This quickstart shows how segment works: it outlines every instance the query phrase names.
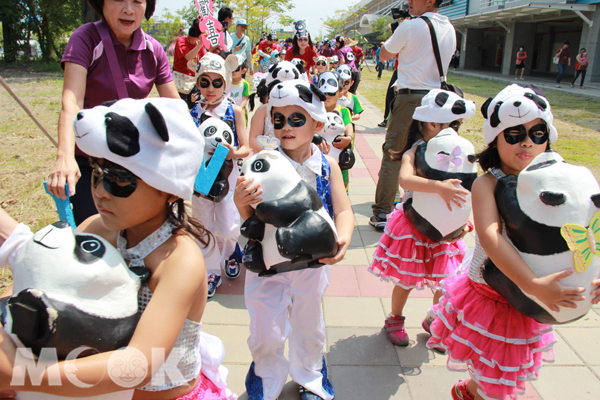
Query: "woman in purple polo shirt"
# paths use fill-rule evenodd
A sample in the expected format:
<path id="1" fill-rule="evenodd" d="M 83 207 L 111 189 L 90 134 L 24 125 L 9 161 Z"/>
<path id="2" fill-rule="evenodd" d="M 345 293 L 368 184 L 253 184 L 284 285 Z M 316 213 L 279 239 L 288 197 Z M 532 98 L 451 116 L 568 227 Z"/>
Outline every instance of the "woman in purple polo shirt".
<path id="1" fill-rule="evenodd" d="M 149 19 L 155 10 L 156 0 L 88 0 L 89 4 L 102 16 L 102 22 L 82 24 L 70 37 L 61 62 L 64 72 L 64 83 L 62 97 L 62 109 L 59 116 L 58 129 L 59 144 L 56 163 L 49 179 L 49 191 L 65 200 L 65 183 L 68 183 L 76 224 L 80 223 L 90 216 L 97 213 L 91 195 L 91 171 L 86 154 L 77 149 L 74 143 L 73 121 L 79 110 L 96 106 L 104 102 L 125 97 L 140 99 L 147 97 L 155 85 L 161 97 L 179 98 L 170 69 L 169 61 L 162 46 L 154 39 L 143 32 L 140 26 L 143 18 Z M 114 56 L 105 50 L 105 43 L 111 43 L 114 48 Z M 109 60 L 117 60 L 118 66 L 110 65 Z M 111 71 L 111 66 L 118 76 L 115 80 Z M 101 32 L 105 33 L 105 42 L 101 37 Z"/>

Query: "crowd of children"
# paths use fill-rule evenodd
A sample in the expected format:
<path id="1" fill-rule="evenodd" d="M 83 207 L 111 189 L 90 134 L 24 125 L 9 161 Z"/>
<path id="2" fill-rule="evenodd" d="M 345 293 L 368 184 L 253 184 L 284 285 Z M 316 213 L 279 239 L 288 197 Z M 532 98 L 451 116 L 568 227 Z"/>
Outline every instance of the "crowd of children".
<path id="1" fill-rule="evenodd" d="M 116 144 L 98 130 L 89 132 L 100 145 L 94 145 L 90 135 L 77 136 L 77 143 L 91 155 L 93 196 L 100 213 L 78 226 L 78 230 L 99 235 L 118 248 L 128 265 L 148 268 L 151 276 L 140 292 L 140 321 L 128 348 L 117 350 L 126 356 L 135 348 L 155 363 L 158 379 L 146 379 L 138 385 L 133 398 L 223 399 L 236 398 L 226 387 L 222 366 L 222 342 L 201 332 L 201 318 L 208 298 L 213 297 L 224 276 L 234 280 L 240 273 L 240 225 L 259 214 L 258 204 L 271 196 L 274 189 L 240 173 L 241 162 L 252 153 L 264 155 L 264 161 L 251 167 L 269 169 L 269 151 L 284 157 L 309 187 L 316 192 L 337 233 L 336 252 L 310 268 L 268 274 L 246 271 L 244 299 L 250 316 L 249 346 L 253 361 L 246 377 L 247 394 L 251 400 L 276 400 L 289 376 L 298 383 L 301 400 L 332 400 L 335 395 L 324 356 L 325 328 L 321 301 L 331 279 L 331 265 L 343 260 L 355 226 L 349 199 L 349 161 L 328 156 L 333 148 L 353 151 L 355 126 L 363 110 L 356 94 L 349 91 L 357 77 L 356 71 L 332 56 L 315 56 L 313 76 L 300 65 L 284 61 L 265 68 L 268 73 L 249 102 L 249 85 L 242 77 L 247 70 L 238 58 L 207 53 L 198 63 L 196 77 L 199 94 L 191 111 L 181 99 L 154 102 L 161 113 L 173 113 L 175 126 L 168 125 L 168 135 L 154 138 L 145 130 L 138 139 L 151 157 L 128 157 L 102 149 L 129 148 L 130 143 Z M 426 346 L 448 355 L 448 368 L 468 370 L 471 378 L 456 384 L 451 390 L 453 400 L 488 399 L 513 399 L 524 390 L 524 381 L 536 379 L 543 361 L 550 361 L 554 337 L 551 328 L 521 314 L 482 279 L 482 267 L 489 258 L 524 291 L 541 299 L 549 308 L 572 307 L 574 302 L 583 300 L 582 289 L 563 286 L 559 280 L 571 272 L 537 278 L 506 238 L 494 194 L 497 181 L 507 175 L 519 175 L 537 155 L 549 150 L 557 135 L 550 106 L 542 94 L 513 84 L 499 93 L 498 97 L 518 96 L 523 101 L 538 101 L 535 110 L 515 126 L 506 126 L 497 119 L 490 123 L 495 111 L 488 101 L 482 107 L 486 149 L 476 156 L 484 173 L 467 190 L 459 179 L 440 180 L 427 175 L 417 161 L 420 149 L 441 133 L 456 135 L 462 122 L 475 114 L 475 104 L 450 91 L 432 90 L 414 113 L 405 150 L 392 156 L 401 166 L 398 184 L 404 189 L 403 202 L 390 215 L 368 271 L 393 284 L 391 311 L 384 324 L 389 340 L 400 347 L 409 345 L 403 312 L 411 290 L 427 287 L 434 291 L 433 304 L 421 324 L 431 336 Z M 415 192 L 438 194 L 449 210 L 472 204 L 476 245 L 471 257 L 465 257 L 467 249 L 462 237 L 474 228 L 469 221 L 453 239 L 437 241 L 422 232 L 407 211 Z M 210 117 L 227 123 L 234 137 L 222 142 L 234 166 L 227 178 L 230 189 L 219 200 L 194 191 L 195 174 L 203 161 L 204 144 L 215 131 L 198 132 L 197 127 Z M 76 370 L 96 385 L 84 390 L 65 378 L 61 387 L 53 386 L 44 370 L 29 372 L 37 386 L 12 387 L 6 383 L 1 389 L 31 390 L 73 396 L 106 394 L 123 390 L 102 373 L 107 366 L 106 353 L 77 359 Z M 23 229 L 0 209 L 0 245 L 13 244 Z M 183 346 L 187 353 L 175 366 L 152 359 L 152 347 L 168 350 Z M 313 143 L 316 134 L 323 133 L 332 113 L 344 122 L 334 141 Z M 1 358 L 0 371 L 11 371 L 11 357 Z M 178 368 L 184 375 L 173 381 L 166 368 Z M 453 154 L 439 153 L 438 159 L 450 164 Z M 60 374 L 67 376 L 66 362 L 56 362 Z M 591 292 L 595 303 L 600 299 L 600 289 Z M 208 357 L 206 346 L 221 356 Z M 183 202 L 191 199 L 191 217 Z M 15 348 L 7 345 L 2 351 L 9 354 Z M 304 30 L 297 39 L 310 38 Z M 287 340 L 289 349 L 287 359 L 284 350 Z M 195 131 L 202 140 L 188 134 Z M 254 111 L 249 121 L 247 110 Z"/>

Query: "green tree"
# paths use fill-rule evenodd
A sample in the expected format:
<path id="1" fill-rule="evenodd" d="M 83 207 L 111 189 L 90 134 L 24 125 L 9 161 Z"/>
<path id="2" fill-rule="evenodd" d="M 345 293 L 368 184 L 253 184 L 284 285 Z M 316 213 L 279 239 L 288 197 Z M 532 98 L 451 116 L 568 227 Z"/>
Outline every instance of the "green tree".
<path id="1" fill-rule="evenodd" d="M 255 43 L 260 39 L 262 31 L 268 33 L 272 28 L 272 24 L 279 24 L 285 26 L 290 26 L 293 20 L 287 13 L 295 7 L 291 0 L 230 0 L 229 5 L 234 11 L 234 18 L 242 18 L 246 20 L 248 24 L 248 29 L 247 34 L 253 43 Z"/>
<path id="2" fill-rule="evenodd" d="M 154 38 L 166 48 L 177 35 L 183 27 L 189 25 L 189 23 L 183 21 L 178 15 L 176 16 L 172 14 L 167 10 L 164 11 L 161 17 L 153 17 L 148 20 L 144 20 L 141 25 L 143 30 Z"/>
<path id="3" fill-rule="evenodd" d="M 391 31 L 389 26 L 393 21 L 392 17 L 388 16 L 384 16 L 377 19 L 371 24 L 371 29 L 373 33 L 377 32 L 379 34 L 376 38 L 377 41 L 384 41 L 388 39 L 391 35 Z"/>

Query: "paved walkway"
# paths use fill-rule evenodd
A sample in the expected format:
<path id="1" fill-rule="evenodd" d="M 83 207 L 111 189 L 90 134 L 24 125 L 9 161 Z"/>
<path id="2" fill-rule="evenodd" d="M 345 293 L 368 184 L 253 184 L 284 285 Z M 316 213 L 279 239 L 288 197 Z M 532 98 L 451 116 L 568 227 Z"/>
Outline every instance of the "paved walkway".
<path id="1" fill-rule="evenodd" d="M 429 290 L 413 291 L 406 308 L 407 330 L 411 338 L 410 346 L 403 348 L 391 345 L 382 328 L 385 317 L 390 311 L 391 284 L 384 283 L 366 271 L 381 233 L 368 225 L 380 161 L 385 130 L 376 126 L 382 119 L 381 112 L 361 97 L 365 111 L 356 125 L 357 133 L 355 142 L 357 161 L 350 175 L 350 197 L 356 221 L 356 226 L 350 247 L 344 260 L 333 267 L 332 281 L 323 301 L 324 316 L 327 329 L 326 342 L 326 356 L 337 400 L 451 400 L 449 389 L 457 380 L 468 378 L 467 373 L 451 372 L 446 369 L 446 357 L 429 350 L 424 346 L 429 336 L 419 327 L 432 300 L 432 294 Z M 556 362 L 543 367 L 539 380 L 527 386 L 527 392 L 523 399 L 557 400 L 561 399 L 596 400 L 600 398 L 600 307 L 596 307 L 587 316 L 576 322 L 557 329 L 558 342 L 555 347 Z M 218 336 L 224 341 L 226 352 L 225 365 L 230 369 L 228 384 L 243 400 L 247 400 L 244 383 L 245 376 L 252 359 L 246 343 L 249 333 L 249 317 L 244 305 L 243 292 L 244 270 L 242 275 L 234 281 L 225 278 L 215 297 L 208 302 L 203 321 L 204 331 Z M 279 400 L 298 400 L 297 384 L 288 382 Z M 467 245 L 474 246 L 473 235 L 466 237 Z"/>

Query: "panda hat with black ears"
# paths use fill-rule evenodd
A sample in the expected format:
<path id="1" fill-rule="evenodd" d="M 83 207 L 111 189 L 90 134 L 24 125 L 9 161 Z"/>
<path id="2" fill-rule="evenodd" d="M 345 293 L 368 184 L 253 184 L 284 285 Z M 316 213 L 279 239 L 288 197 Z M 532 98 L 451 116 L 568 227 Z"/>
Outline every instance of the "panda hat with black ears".
<path id="1" fill-rule="evenodd" d="M 553 116 L 549 101 L 543 96 L 536 93 L 533 89 L 522 87 L 516 84 L 512 84 L 504 89 L 493 98 L 488 98 L 481 108 L 481 112 L 486 120 L 484 123 L 484 139 L 488 145 L 493 142 L 496 137 L 507 128 L 516 126 L 533 121 L 537 118 L 544 120 L 548 127 L 549 131 L 549 142 L 552 143 L 557 140 L 557 131 L 553 124 Z"/>
<path id="2" fill-rule="evenodd" d="M 124 167 L 151 186 L 159 190 L 189 201 L 192 197 L 195 179 L 202 163 L 205 138 L 200 135 L 184 101 L 179 99 L 159 98 L 125 99 L 81 111 L 77 114 L 74 125 L 76 143 L 81 150 L 93 157 L 102 158 Z"/>
<path id="3" fill-rule="evenodd" d="M 474 101 L 464 99 L 456 93 L 440 89 L 434 89 L 424 96 L 421 102 L 421 106 L 417 107 L 413 114 L 413 119 L 419 121 L 425 122 L 446 123 L 452 122 L 460 118 L 467 119 L 471 118 L 475 113 L 476 109 Z"/>
<path id="4" fill-rule="evenodd" d="M 325 107 L 323 102 L 326 98 L 324 94 L 314 85 L 300 79 L 287 81 L 276 84 L 271 88 L 269 95 L 269 100 L 267 104 L 267 111 L 271 116 L 272 107 L 283 107 L 296 105 L 304 109 L 316 121 L 326 123 L 328 122 Z"/>

